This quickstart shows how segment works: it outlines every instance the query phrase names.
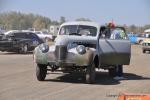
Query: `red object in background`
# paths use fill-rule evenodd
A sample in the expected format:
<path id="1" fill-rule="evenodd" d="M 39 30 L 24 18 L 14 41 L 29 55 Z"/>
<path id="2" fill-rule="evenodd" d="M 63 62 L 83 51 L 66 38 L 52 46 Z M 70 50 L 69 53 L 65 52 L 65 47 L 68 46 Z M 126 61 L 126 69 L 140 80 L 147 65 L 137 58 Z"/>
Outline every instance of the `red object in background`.
<path id="1" fill-rule="evenodd" d="M 129 94 L 123 93 L 125 94 L 121 94 L 118 96 L 118 100 L 150 100 L 150 94 Z"/>
<path id="2" fill-rule="evenodd" d="M 111 23 L 108 23 L 108 26 L 112 28 L 115 28 L 115 24 L 113 22 L 109 22 Z"/>

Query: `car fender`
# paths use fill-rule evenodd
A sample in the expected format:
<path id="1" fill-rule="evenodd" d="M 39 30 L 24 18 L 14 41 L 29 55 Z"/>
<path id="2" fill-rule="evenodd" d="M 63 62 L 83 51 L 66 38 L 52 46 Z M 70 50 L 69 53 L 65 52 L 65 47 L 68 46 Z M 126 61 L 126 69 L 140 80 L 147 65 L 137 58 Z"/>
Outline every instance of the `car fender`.
<path id="1" fill-rule="evenodd" d="M 42 52 L 39 47 L 39 46 L 35 48 L 34 51 L 33 55 L 34 59 L 35 62 L 39 64 L 43 64 L 47 65 L 48 64 L 47 59 L 47 53 L 42 53 Z"/>
<path id="2" fill-rule="evenodd" d="M 70 53 L 72 53 L 76 55 L 75 63 L 76 61 L 76 63 L 89 65 L 93 62 L 96 55 L 97 55 L 96 50 L 97 49 L 93 48 L 86 47 L 86 53 L 84 54 L 79 54 L 76 49 L 77 48 L 73 48 L 67 51 Z"/>

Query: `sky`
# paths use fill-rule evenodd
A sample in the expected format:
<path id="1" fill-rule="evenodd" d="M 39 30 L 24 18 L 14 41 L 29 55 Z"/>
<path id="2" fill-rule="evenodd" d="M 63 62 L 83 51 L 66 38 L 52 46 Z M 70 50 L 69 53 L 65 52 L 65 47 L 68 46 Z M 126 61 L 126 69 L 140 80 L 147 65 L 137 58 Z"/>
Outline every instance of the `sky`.
<path id="1" fill-rule="evenodd" d="M 3 12 L 15 11 L 25 13 L 32 13 L 37 14 L 48 17 L 52 20 L 58 20 L 59 22 L 60 16 L 64 16 L 68 22 L 76 19 L 79 18 L 88 18 L 92 20 L 101 24 L 107 23 L 113 20 L 115 22 L 114 23 L 122 25 L 127 24 L 125 25 L 130 25 L 134 24 L 135 25 L 142 26 L 148 24 L 150 24 L 150 0 L 0 0 L 0 10 L 1 14 Z"/>

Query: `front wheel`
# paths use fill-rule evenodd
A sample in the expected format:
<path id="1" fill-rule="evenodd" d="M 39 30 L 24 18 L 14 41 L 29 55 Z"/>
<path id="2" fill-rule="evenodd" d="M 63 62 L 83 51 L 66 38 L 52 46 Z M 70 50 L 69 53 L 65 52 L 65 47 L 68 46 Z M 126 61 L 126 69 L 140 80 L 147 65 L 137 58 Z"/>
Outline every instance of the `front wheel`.
<path id="1" fill-rule="evenodd" d="M 95 78 L 96 74 L 95 70 L 95 66 L 94 62 L 89 66 L 87 67 L 86 74 L 86 83 L 91 84 L 95 82 Z"/>
<path id="2" fill-rule="evenodd" d="M 37 80 L 42 81 L 44 81 L 47 73 L 47 66 L 45 65 L 37 64 L 36 69 L 36 74 Z"/>

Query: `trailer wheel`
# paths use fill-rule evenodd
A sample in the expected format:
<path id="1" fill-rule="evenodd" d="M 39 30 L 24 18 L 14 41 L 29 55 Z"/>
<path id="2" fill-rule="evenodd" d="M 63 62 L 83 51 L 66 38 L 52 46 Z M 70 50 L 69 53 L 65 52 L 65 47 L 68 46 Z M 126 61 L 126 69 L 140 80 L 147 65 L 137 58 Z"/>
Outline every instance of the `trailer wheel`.
<path id="1" fill-rule="evenodd" d="M 47 73 L 47 66 L 45 65 L 37 64 L 36 69 L 36 74 L 37 80 L 42 81 L 44 81 Z"/>
<path id="2" fill-rule="evenodd" d="M 86 83 L 91 84 L 95 82 L 95 78 L 96 74 L 95 70 L 95 66 L 94 62 L 89 66 L 87 67 L 86 74 Z"/>

